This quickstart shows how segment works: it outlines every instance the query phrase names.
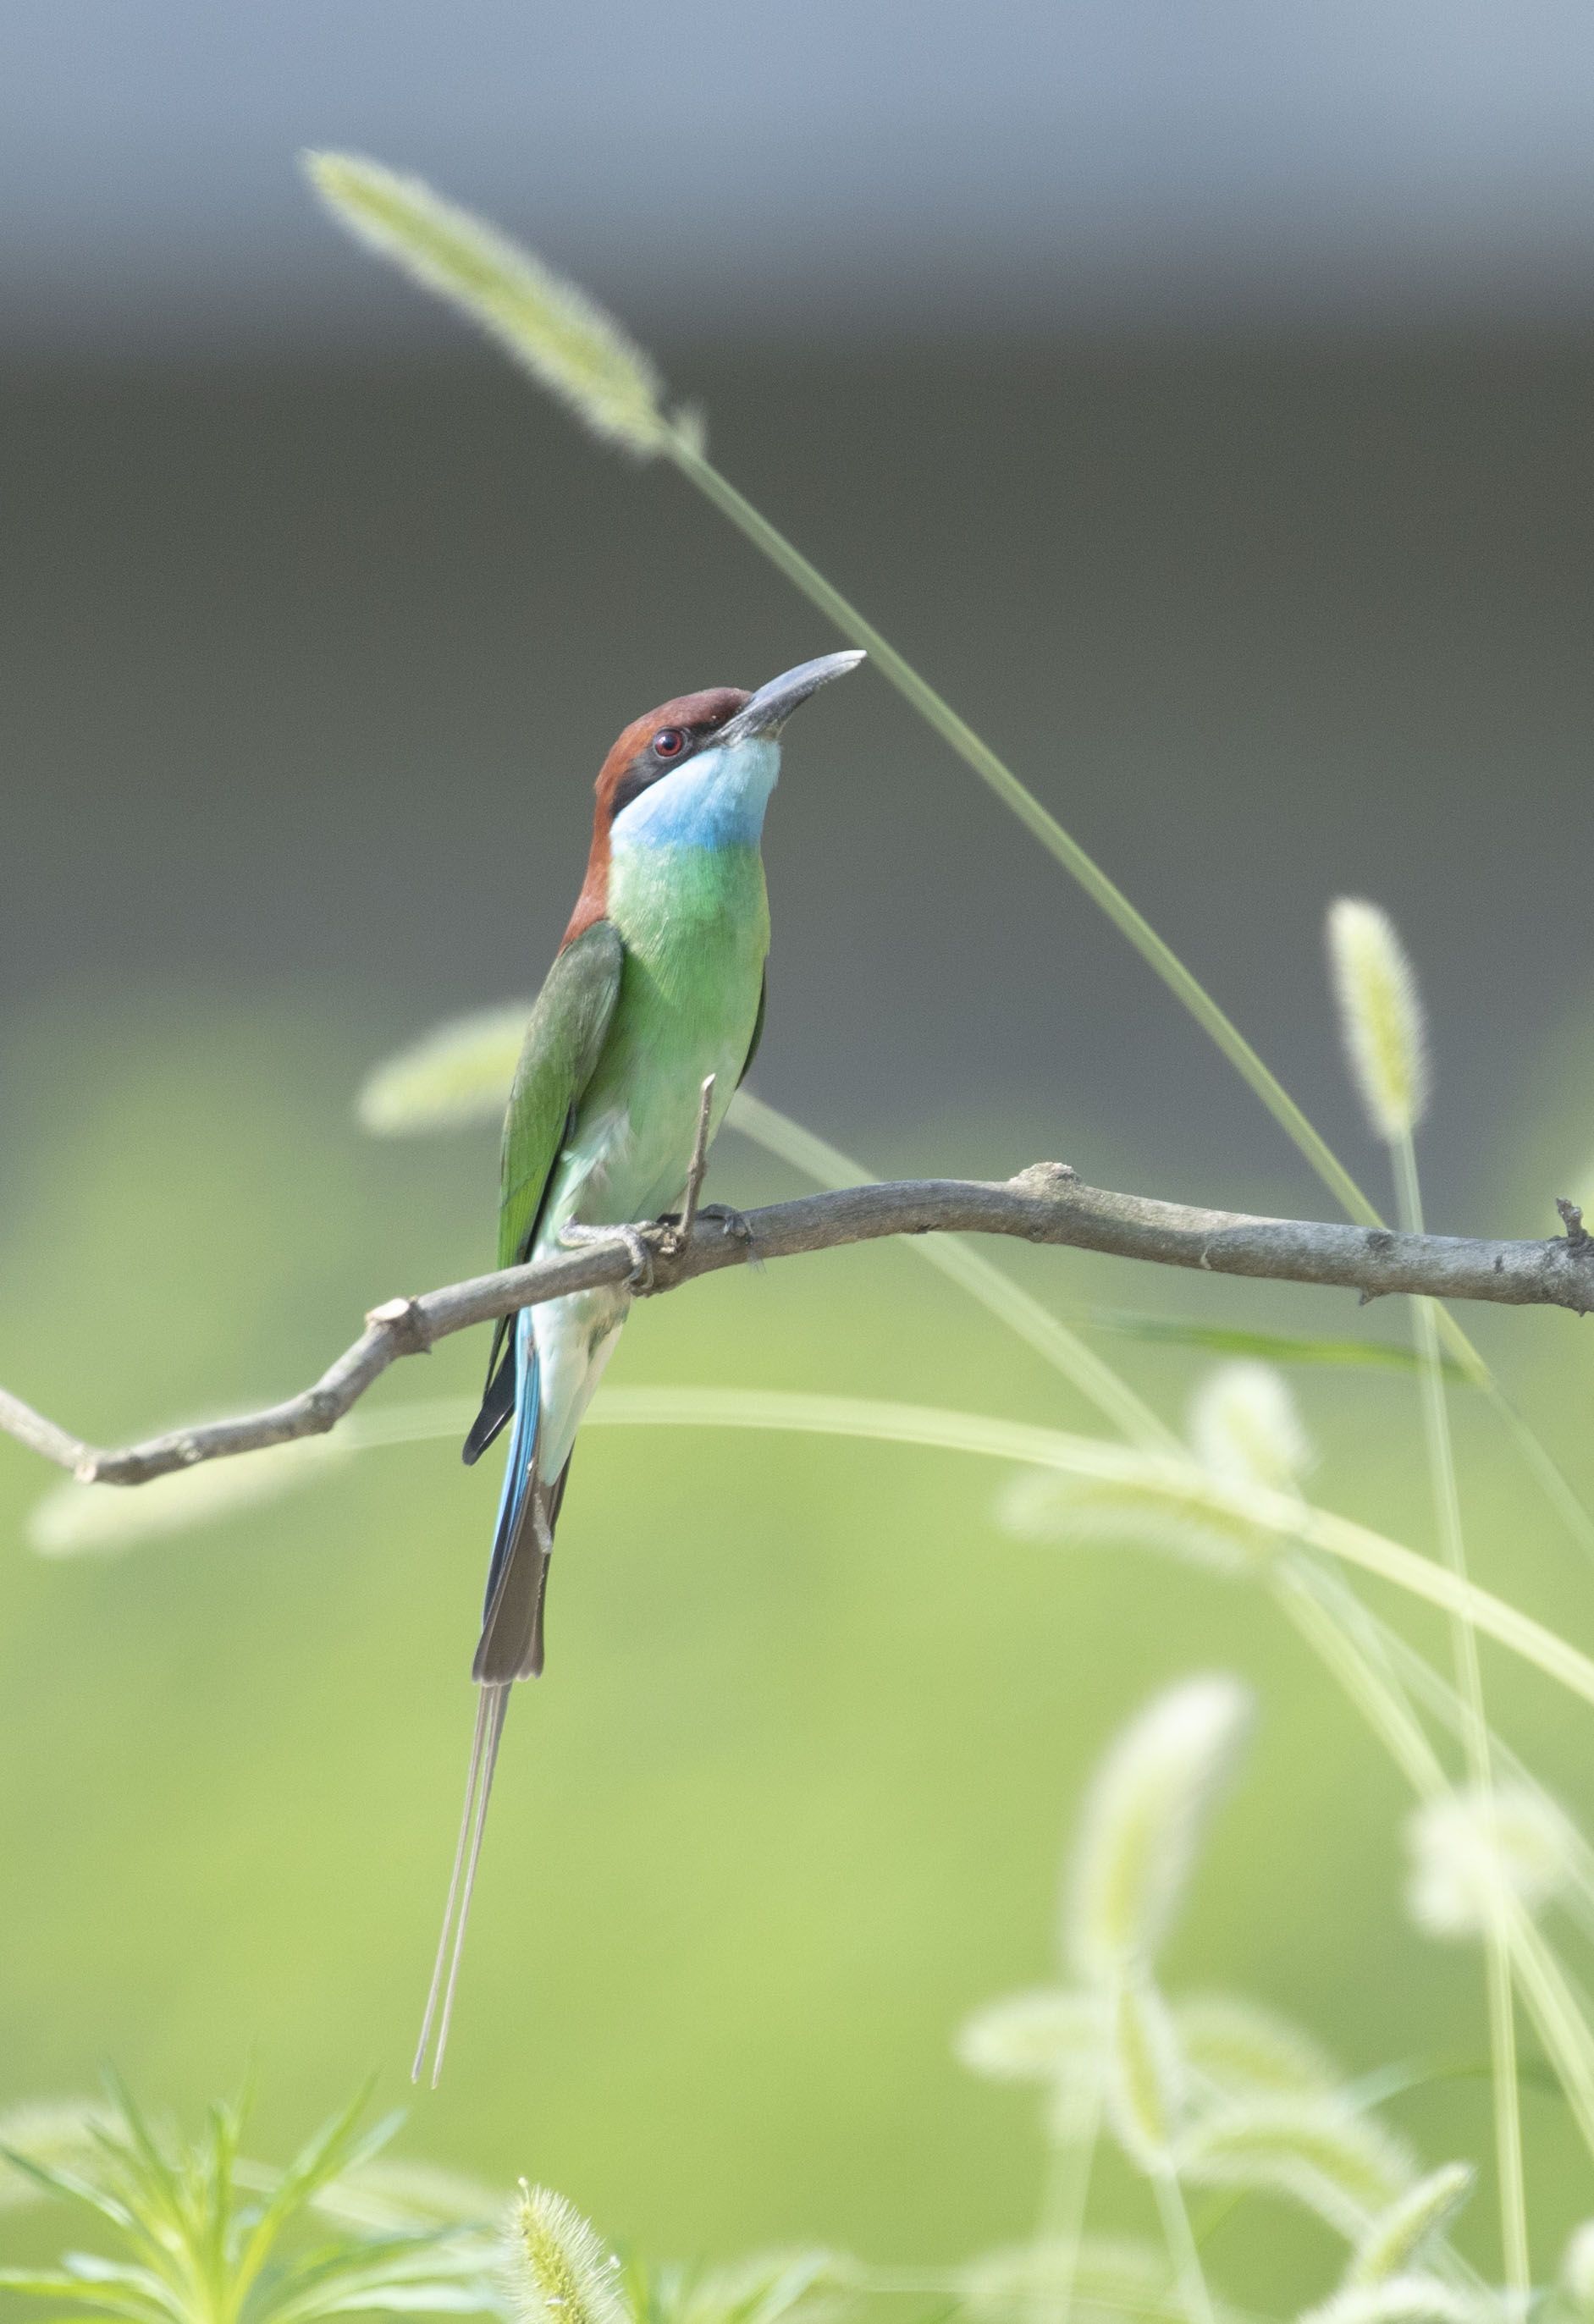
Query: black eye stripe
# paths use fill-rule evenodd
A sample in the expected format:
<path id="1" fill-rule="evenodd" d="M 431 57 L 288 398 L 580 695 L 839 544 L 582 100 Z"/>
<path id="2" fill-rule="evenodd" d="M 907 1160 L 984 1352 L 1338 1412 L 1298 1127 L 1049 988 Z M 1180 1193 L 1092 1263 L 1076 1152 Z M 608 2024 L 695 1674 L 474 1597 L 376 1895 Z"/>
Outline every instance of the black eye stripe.
<path id="1" fill-rule="evenodd" d="M 616 785 L 611 806 L 611 820 L 616 817 L 657 779 L 662 770 L 634 767 Z"/>
<path id="2" fill-rule="evenodd" d="M 686 760 L 710 728 L 661 728 L 616 786 L 610 807 L 611 821 L 655 782 Z M 674 747 L 661 750 L 660 745 L 667 742 Z"/>

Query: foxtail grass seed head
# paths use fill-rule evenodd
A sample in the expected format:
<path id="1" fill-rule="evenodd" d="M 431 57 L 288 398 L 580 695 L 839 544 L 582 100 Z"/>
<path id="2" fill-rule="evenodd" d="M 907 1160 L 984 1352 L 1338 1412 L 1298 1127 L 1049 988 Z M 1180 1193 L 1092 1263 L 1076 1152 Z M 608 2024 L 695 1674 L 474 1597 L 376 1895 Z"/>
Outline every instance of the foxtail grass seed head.
<path id="1" fill-rule="evenodd" d="M 832 2324 L 850 2310 L 866 2274 L 859 2263 L 844 2254 L 820 2247 L 766 2251 L 690 2276 L 676 2324 Z M 668 2324 L 670 2310 L 653 2310 L 648 2324 Z"/>
<path id="2" fill-rule="evenodd" d="M 1135 2239 L 1089 2235 L 1078 2241 L 1036 2241 L 995 2250 L 963 2265 L 957 2277 L 962 2305 L 978 2324 L 1033 2324 L 1066 2312 L 1075 2324 L 1160 2324 L 1161 2319 L 1182 2324 L 1185 2313 L 1177 2291 L 1171 2285 L 1165 2249 Z"/>
<path id="3" fill-rule="evenodd" d="M 1413 969 L 1390 919 L 1380 908 L 1365 900 L 1345 898 L 1334 902 L 1328 916 L 1327 933 L 1331 973 L 1350 1072 L 1377 1136 L 1388 1144 L 1396 1144 L 1414 1131 L 1427 1107 L 1430 1086 L 1423 1013 Z"/>
<path id="4" fill-rule="evenodd" d="M 423 2163 L 384 2156 L 358 2164 L 318 2190 L 310 2208 L 338 2224 L 368 2233 L 388 2235 L 455 2227 L 497 2228 L 505 2207 L 505 2194 L 461 2173 Z"/>
<path id="5" fill-rule="evenodd" d="M 1102 1997 L 1095 1991 L 1054 1987 L 1017 1994 L 986 2005 L 968 2019 L 954 2040 L 955 2057 L 971 2072 L 994 2081 L 1048 2086 L 1062 2081 L 1101 2055 L 1108 2015 Z"/>
<path id="6" fill-rule="evenodd" d="M 1285 1491 L 1296 1489 L 1312 1464 L 1312 1448 L 1293 1394 L 1283 1375 L 1273 1365 L 1243 1359 L 1217 1367 L 1204 1378 L 1191 1402 L 1189 1421 L 1190 1442 L 1200 1464 L 1225 1481 Z"/>
<path id="7" fill-rule="evenodd" d="M 1409 1818 L 1405 1832 L 1411 1855 L 1407 1904 L 1415 1925 L 1436 1939 L 1464 1939 L 1487 1933 L 1500 1899 L 1506 1896 L 1530 1914 L 1539 1912 L 1566 1890 L 1575 1876 L 1578 1838 L 1566 1814 L 1545 1795 L 1526 1784 L 1506 1784 L 1487 1792 L 1468 1788 L 1423 1803 Z"/>
<path id="8" fill-rule="evenodd" d="M 1119 1478 L 1072 1478 L 1040 1469 L 1023 1472 L 1006 1488 L 997 1507 L 998 1521 L 1019 1537 L 1081 1545 L 1125 1541 L 1147 1547 L 1228 1579 L 1259 1572 L 1277 1548 L 1277 1535 L 1250 1519 L 1231 1493 L 1192 1462 L 1177 1462 L 1147 1455 L 1136 1472 Z"/>
<path id="9" fill-rule="evenodd" d="M 1192 2122 L 1181 2143 L 1178 2160 L 1182 2175 L 1192 2184 L 1274 2194 L 1293 2200 L 1328 2222 L 1353 2244 L 1360 2242 L 1374 2220 L 1411 2188 L 1417 2175 L 1409 2150 L 1375 2122 L 1336 2098 L 1278 2095 L 1223 2106 Z"/>
<path id="10" fill-rule="evenodd" d="M 51 1489 L 33 1505 L 26 1521 L 26 1539 L 36 1554 L 51 1559 L 116 1556 L 168 1535 L 223 1523 L 253 1511 L 315 1480 L 347 1456 L 348 1444 L 322 1437 L 301 1439 L 253 1452 L 246 1457 L 217 1459 L 161 1475 L 132 1490 L 71 1481 Z"/>
<path id="11" fill-rule="evenodd" d="M 1237 1681 L 1219 1674 L 1190 1679 L 1158 1696 L 1117 1736 L 1088 1788 L 1065 1888 L 1062 1930 L 1065 1954 L 1081 1980 L 1114 1987 L 1123 1974 L 1154 1961 L 1182 1900 L 1207 1813 L 1233 1766 L 1251 1716 L 1252 1697 Z"/>
<path id="12" fill-rule="evenodd" d="M 513 2209 L 508 2236 L 506 2279 L 512 2304 L 522 2324 L 634 2324 L 619 2284 L 620 2265 L 588 2223 L 563 2196 L 523 2181 Z"/>
<path id="13" fill-rule="evenodd" d="M 1594 2324 L 1594 2220 L 1588 2220 L 1574 2229 L 1564 2250 L 1560 2278 L 1562 2287 L 1582 2324 Z"/>
<path id="14" fill-rule="evenodd" d="M 1183 2063 L 1165 2003 L 1149 1979 L 1131 1976 L 1122 1980 L 1112 1998 L 1108 2073 L 1106 2091 L 1107 2121 L 1119 2145 L 1134 2166 L 1149 2174 L 1166 2169 L 1184 2112 L 1186 2086 Z"/>
<path id="15" fill-rule="evenodd" d="M 45 2191 L 38 2181 L 6 2158 L 15 2154 L 41 2168 L 81 2175 L 102 2153 L 97 2134 L 110 2129 L 115 2117 L 104 2101 L 86 2098 L 30 2101 L 0 2113 L 0 2212 L 23 2208 L 43 2199 Z"/>
<path id="16" fill-rule="evenodd" d="M 531 1012 L 530 1001 L 507 1004 L 447 1021 L 374 1068 L 361 1086 L 355 1102 L 360 1127 L 374 1135 L 390 1137 L 415 1135 L 503 1120 Z"/>
<path id="17" fill-rule="evenodd" d="M 1346 2276 L 1347 2286 L 1383 2282 L 1406 2273 L 1420 2262 L 1430 2246 L 1448 2227 L 1472 2191 L 1476 2175 L 1470 2165 L 1458 2162 L 1444 2165 L 1425 2176 L 1376 2218 L 1355 2248 Z"/>
<path id="18" fill-rule="evenodd" d="M 1300 2324 L 1498 2324 L 1503 2311 L 1487 2294 L 1454 2286 L 1437 2276 L 1422 2272 L 1410 2272 L 1373 2283 L 1348 2285 L 1300 2319 Z"/>
<path id="19" fill-rule="evenodd" d="M 605 310 L 577 287 L 477 216 L 440 198 L 424 181 L 356 155 L 325 152 L 305 155 L 305 171 L 327 208 L 350 233 L 467 315 L 597 436 L 645 458 L 664 448 L 672 425 L 661 407 L 662 383 L 652 362 Z"/>
<path id="20" fill-rule="evenodd" d="M 1328 2095 L 1343 2080 L 1339 2065 L 1309 2034 L 1285 2016 L 1244 1997 L 1215 1994 L 1188 1997 L 1172 2005 L 1175 2031 L 1191 2080 L 1223 2098 L 1244 2098 L 1266 2094 Z"/>

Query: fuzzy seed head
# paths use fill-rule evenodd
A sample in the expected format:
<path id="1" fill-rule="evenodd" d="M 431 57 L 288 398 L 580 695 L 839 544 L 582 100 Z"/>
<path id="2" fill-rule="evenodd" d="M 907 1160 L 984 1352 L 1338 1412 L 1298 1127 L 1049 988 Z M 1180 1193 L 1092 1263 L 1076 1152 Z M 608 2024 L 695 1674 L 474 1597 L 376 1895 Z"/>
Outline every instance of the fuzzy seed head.
<path id="1" fill-rule="evenodd" d="M 1368 2285 L 1399 2278 L 1411 2270 L 1468 2200 L 1475 2181 L 1475 2172 L 1468 2163 L 1451 2163 L 1426 2175 L 1375 2219 L 1356 2247 L 1346 2277 L 1347 2285 Z"/>
<path id="2" fill-rule="evenodd" d="M 34 1504 L 26 1521 L 26 1540 L 36 1554 L 52 1559 L 116 1556 L 171 1534 L 227 1522 L 310 1483 L 347 1456 L 347 1445 L 323 1437 L 305 1438 L 256 1451 L 243 1458 L 220 1458 L 161 1475 L 134 1489 L 110 1489 L 71 1481 L 51 1489 Z"/>
<path id="3" fill-rule="evenodd" d="M 1430 1090 L 1423 1013 L 1412 966 L 1388 916 L 1368 901 L 1348 898 L 1336 900 L 1328 916 L 1327 933 L 1330 968 L 1350 1073 L 1378 1138 L 1395 1144 L 1414 1131 L 1426 1109 Z"/>
<path id="4" fill-rule="evenodd" d="M 663 448 L 671 425 L 660 407 L 661 383 L 651 361 L 605 311 L 579 289 L 475 215 L 440 198 L 422 179 L 398 173 L 364 157 L 328 152 L 305 156 L 306 173 L 329 209 L 349 232 L 467 315 L 598 437 L 645 457 Z"/>
<path id="5" fill-rule="evenodd" d="M 1150 1980 L 1132 1977 L 1122 1981 L 1113 1999 L 1107 2102 L 1107 2119 L 1125 2155 L 1137 2168 L 1150 2174 L 1166 2167 L 1184 2112 L 1186 2088 L 1184 2067 L 1167 2007 Z"/>
<path id="6" fill-rule="evenodd" d="M 852 2310 L 862 2272 L 857 2263 L 842 2254 L 820 2247 L 770 2250 L 688 2277 L 683 2285 L 684 2295 L 677 2308 L 660 2301 L 652 2310 L 650 2324 L 836 2324 Z"/>
<path id="7" fill-rule="evenodd" d="M 1409 2151 L 1376 2124 L 1335 2097 L 1280 2095 L 1226 2105 L 1193 2123 L 1180 2145 L 1181 2173 L 1193 2184 L 1272 2192 L 1303 2205 L 1355 2243 L 1366 2235 L 1373 2220 L 1409 2190 L 1416 2175 Z"/>
<path id="8" fill-rule="evenodd" d="M 1541 1792 L 1520 1784 L 1497 1787 L 1489 1793 L 1469 1788 L 1424 1803 L 1409 1819 L 1406 1833 L 1411 1860 L 1407 1901 L 1413 1921 L 1427 1934 L 1442 1939 L 1461 1939 L 1487 1933 L 1501 1897 L 1509 1897 L 1529 1913 L 1537 1913 L 1564 1891 L 1574 1877 L 1578 1849 L 1577 1834 L 1564 1812 Z"/>
<path id="9" fill-rule="evenodd" d="M 1076 2242 L 1035 2241 L 991 2252 L 966 2264 L 958 2273 L 963 2305 L 978 2324 L 1036 2324 L 1036 2319 L 1067 2313 L 1075 2324 L 1183 2324 L 1184 2314 L 1176 2288 L 1170 2284 L 1168 2261 L 1163 2248 L 1125 2238 L 1088 2236 Z M 1220 2324 L 1226 2311 L 1216 2311 Z"/>
<path id="10" fill-rule="evenodd" d="M 1151 1548 L 1228 1579 L 1257 1573 L 1277 1548 L 1277 1535 L 1249 1517 L 1237 1496 L 1193 1462 L 1145 1456 L 1118 1478 L 1069 1477 L 1041 1469 L 1022 1473 L 1006 1489 L 998 1506 L 999 1521 L 1020 1537 L 1081 1545 L 1124 1541 Z"/>
<path id="11" fill-rule="evenodd" d="M 1228 1482 L 1291 1491 L 1297 1488 L 1312 1463 L 1312 1449 L 1292 1392 L 1283 1375 L 1273 1365 L 1245 1359 L 1224 1364 L 1209 1372 L 1192 1399 L 1189 1420 L 1190 1442 L 1202 1466 Z"/>
<path id="12" fill-rule="evenodd" d="M 634 2324 L 619 2286 L 619 2264 L 592 2227 L 566 2199 L 542 2187 L 532 2189 L 523 2181 L 509 2226 L 506 2276 L 511 2300 L 521 2324 Z"/>
<path id="13" fill-rule="evenodd" d="M 1093 1991 L 1057 1987 L 1016 1994 L 984 2006 L 963 2024 L 953 2045 L 958 2060 L 973 2073 L 995 2081 L 1052 2086 L 1072 2075 L 1081 2064 L 1100 2055 L 1107 2018 L 1102 1997 Z"/>
<path id="14" fill-rule="evenodd" d="M 81 2174 L 89 2172 L 101 2151 L 95 2133 L 109 2128 L 114 2117 L 103 2101 L 84 2098 L 25 2102 L 0 2115 L 0 2147 L 41 2167 Z M 21 2208 L 43 2199 L 40 2183 L 0 2154 L 0 2212 Z"/>
<path id="15" fill-rule="evenodd" d="M 418 1134 L 501 1120 L 507 1103 L 533 1005 L 529 1001 L 477 1012 L 448 1021 L 375 1067 L 360 1088 L 355 1107 L 360 1126 L 373 1135 L 392 1137 Z"/>
<path id="16" fill-rule="evenodd" d="M 1065 1894 L 1062 1931 L 1066 1955 L 1082 1981 L 1115 1988 L 1123 1975 L 1154 1961 L 1181 1903 L 1207 1812 L 1233 1765 L 1251 1714 L 1251 1696 L 1237 1681 L 1209 1674 L 1187 1681 L 1159 1695 L 1120 1733 L 1102 1761 L 1087 1792 Z"/>
<path id="17" fill-rule="evenodd" d="M 1348 2285 L 1301 2319 L 1301 2324 L 1497 2324 L 1501 2310 L 1487 2295 L 1451 2285 L 1436 2275 L 1413 2271 L 1371 2283 Z"/>
<path id="18" fill-rule="evenodd" d="M 1566 2246 L 1561 2271 L 1561 2283 L 1569 2300 L 1581 2319 L 1594 2319 L 1594 2219 L 1582 2223 L 1573 2231 Z"/>
<path id="19" fill-rule="evenodd" d="M 505 2206 L 504 2193 L 456 2172 L 434 2165 L 383 2155 L 357 2164 L 332 2181 L 314 2196 L 311 2208 L 324 2216 L 366 2233 L 398 2234 L 449 2227 L 490 2227 L 501 2218 Z"/>
<path id="20" fill-rule="evenodd" d="M 1327 2094 L 1341 2080 L 1340 2069 L 1315 2040 L 1290 2019 L 1245 1997 L 1213 1994 L 1189 1997 L 1172 2006 L 1175 2031 L 1191 2078 L 1223 2098 L 1243 2099 L 1267 2094 Z"/>

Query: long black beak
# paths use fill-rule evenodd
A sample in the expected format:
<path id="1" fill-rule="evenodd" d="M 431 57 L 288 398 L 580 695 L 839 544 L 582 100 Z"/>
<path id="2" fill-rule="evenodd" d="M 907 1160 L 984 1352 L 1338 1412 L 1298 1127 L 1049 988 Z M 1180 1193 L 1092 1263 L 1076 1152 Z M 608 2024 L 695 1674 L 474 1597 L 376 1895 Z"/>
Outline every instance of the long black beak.
<path id="1" fill-rule="evenodd" d="M 713 738 L 716 746 L 759 736 L 776 736 L 792 712 L 820 687 L 854 669 L 867 657 L 861 650 L 848 650 L 804 662 L 765 685 Z"/>

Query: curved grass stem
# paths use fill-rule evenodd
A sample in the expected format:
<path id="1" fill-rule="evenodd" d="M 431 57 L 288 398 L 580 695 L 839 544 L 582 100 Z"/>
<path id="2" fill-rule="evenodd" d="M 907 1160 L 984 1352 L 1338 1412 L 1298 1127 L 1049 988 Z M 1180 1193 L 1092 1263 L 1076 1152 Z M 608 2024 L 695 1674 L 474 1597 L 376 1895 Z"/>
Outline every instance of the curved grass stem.
<path id="1" fill-rule="evenodd" d="M 1152 2185 L 1161 2224 L 1189 2324 L 1215 2324 L 1210 2293 L 1177 2172 L 1170 2163 L 1152 2172 Z"/>
<path id="2" fill-rule="evenodd" d="M 1070 2093 L 1061 2121 L 1052 2126 L 1036 2243 L 1055 2255 L 1056 2289 L 1048 2284 L 1048 2298 L 1035 2324 L 1068 2324 L 1073 2304 L 1076 2273 L 1083 2238 L 1103 2112 L 1103 2096 L 1099 2075 L 1089 2074 Z"/>
<path id="3" fill-rule="evenodd" d="M 1006 764 L 873 624 L 706 458 L 697 443 L 677 437 L 666 447 L 677 467 L 848 640 L 867 650 L 874 665 L 1078 882 L 1213 1040 L 1352 1218 L 1370 1225 L 1380 1223 L 1375 1206 L 1225 1011 L 1112 880 Z"/>
<path id="4" fill-rule="evenodd" d="M 867 650 L 877 670 L 1008 808 L 1096 903 L 1217 1047 L 1352 1220 L 1373 1228 L 1385 1223 L 1376 1207 L 1222 1007 L 1106 872 L 934 687 L 774 524 L 708 460 L 693 430 L 678 427 L 668 434 L 663 448 L 677 468 L 849 641 Z M 1455 1319 L 1441 1309 L 1435 1324 L 1446 1346 L 1490 1399 L 1543 1489 L 1584 1552 L 1594 1557 L 1594 1521 L 1551 1456 L 1501 1393 L 1482 1354 Z"/>
<path id="5" fill-rule="evenodd" d="M 1495 2139 L 1506 2277 L 1519 2315 L 1524 2314 L 1531 2283 L 1527 2235 L 1511 1965 L 1497 1880 L 1484 1940 Z M 1424 1438 L 1441 1551 L 1448 1569 L 1465 1586 L 1469 1579 L 1434 1303 L 1419 1297 L 1411 1302 Z M 1486 1815 L 1493 1800 L 1494 1775 L 1476 1628 L 1463 1609 L 1450 1618 L 1458 1692 L 1464 1708 L 1463 1741 L 1470 1785 Z M 1392 1145 L 1401 1223 L 1409 1232 L 1423 1231 L 1423 1203 L 1412 1131 L 1408 1126 Z"/>
<path id="6" fill-rule="evenodd" d="M 1097 1354 L 1089 1343 L 961 1236 L 912 1237 L 908 1246 L 920 1259 L 956 1284 L 1057 1370 L 1127 1440 L 1154 1450 L 1182 1451 L 1179 1439 L 1111 1365 Z M 744 1088 L 736 1094 L 729 1120 L 745 1136 L 822 1187 L 833 1190 L 875 1181 L 876 1174 Z"/>
<path id="7" fill-rule="evenodd" d="M 1274 1599 L 1402 1770 L 1420 1801 L 1441 1799 L 1450 1788 L 1444 1771 L 1382 1650 L 1381 1637 L 1358 1635 L 1383 1628 L 1351 1597 L 1352 1616 L 1337 1602 L 1350 1595 L 1336 1579 L 1299 1560 L 1282 1566 L 1274 1582 Z M 1513 1900 L 1506 1900 L 1499 1916 L 1503 1954 L 1572 2112 L 1586 2147 L 1594 2159 L 1594 2037 L 1544 1935 Z M 1515 2089 L 1515 2049 L 1510 2067 Z"/>

